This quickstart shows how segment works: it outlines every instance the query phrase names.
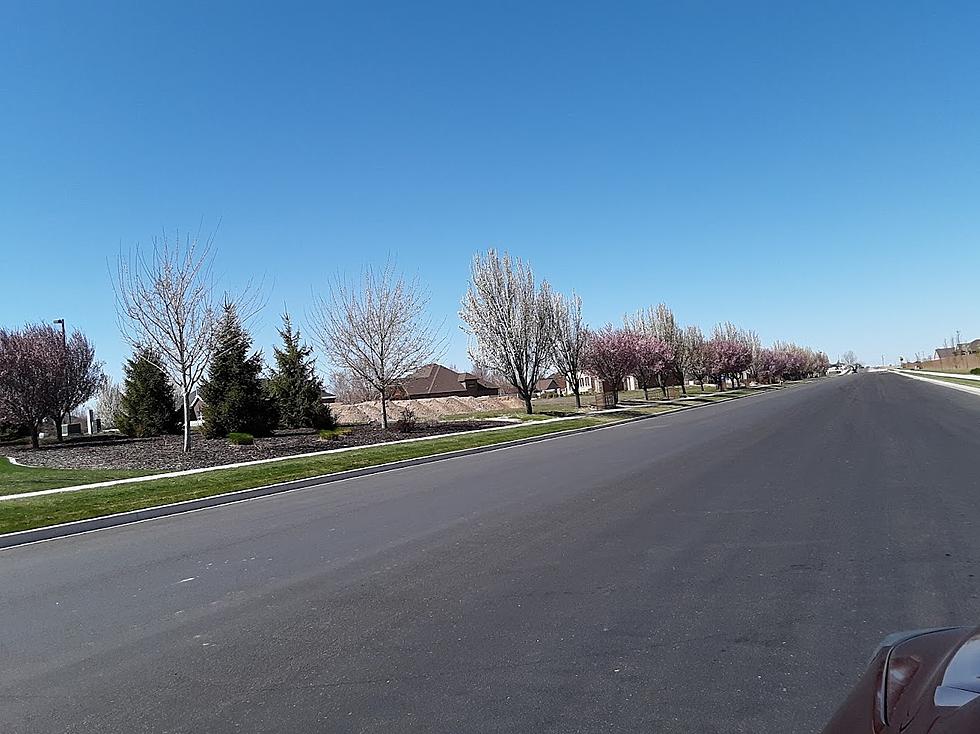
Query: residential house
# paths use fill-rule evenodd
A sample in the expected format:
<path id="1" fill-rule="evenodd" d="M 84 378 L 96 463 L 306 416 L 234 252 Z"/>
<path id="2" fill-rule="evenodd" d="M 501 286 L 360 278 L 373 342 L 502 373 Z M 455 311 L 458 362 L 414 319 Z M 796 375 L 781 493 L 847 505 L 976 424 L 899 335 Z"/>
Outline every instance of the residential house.
<path id="1" fill-rule="evenodd" d="M 597 377 L 585 372 L 580 372 L 578 376 L 579 380 L 580 392 L 586 393 L 591 392 L 595 392 L 600 386 L 601 380 Z M 624 379 L 622 384 L 619 388 L 620 391 L 633 391 L 641 389 L 638 381 L 635 376 L 630 375 Z"/>
<path id="2" fill-rule="evenodd" d="M 565 379 L 560 375 L 555 374 L 538 380 L 535 384 L 534 390 L 534 394 L 539 397 L 546 396 L 556 396 L 565 394 L 565 389 L 567 385 Z"/>
<path id="3" fill-rule="evenodd" d="M 935 349 L 936 357 L 941 360 L 944 359 L 951 359 L 958 356 L 962 356 L 980 354 L 980 339 L 971 340 L 973 341 L 960 343 L 952 347 L 943 347 Z"/>
<path id="4" fill-rule="evenodd" d="M 498 396 L 501 390 L 496 386 L 488 384 L 476 375 L 468 372 L 460 373 L 435 362 L 424 366 L 403 380 L 392 393 L 394 398 L 410 399 L 444 397 L 459 397 Z"/>

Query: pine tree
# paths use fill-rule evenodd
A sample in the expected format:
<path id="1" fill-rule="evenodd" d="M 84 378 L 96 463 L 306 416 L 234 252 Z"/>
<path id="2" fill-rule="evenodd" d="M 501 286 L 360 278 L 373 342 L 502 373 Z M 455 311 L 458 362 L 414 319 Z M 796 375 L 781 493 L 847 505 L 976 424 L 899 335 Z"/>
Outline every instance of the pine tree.
<path id="1" fill-rule="evenodd" d="M 125 378 L 119 412 L 114 419 L 118 428 L 128 436 L 143 437 L 178 432 L 179 419 L 176 407 L 177 400 L 174 388 L 167 376 L 158 368 L 159 358 L 151 349 L 143 347 L 137 350 L 124 366 Z"/>
<path id="2" fill-rule="evenodd" d="M 214 352 L 209 366 L 207 378 L 200 388 L 200 395 L 204 403 L 204 434 L 209 437 L 223 437 L 233 432 L 245 432 L 256 436 L 269 435 L 276 422 L 274 406 L 263 390 L 261 376 L 263 365 L 261 351 L 250 354 L 252 341 L 239 319 L 235 306 L 229 303 L 225 305 L 221 322 L 218 326 Z"/>
<path id="3" fill-rule="evenodd" d="M 315 361 L 312 355 L 312 348 L 302 343 L 299 330 L 293 330 L 289 313 L 282 316 L 283 325 L 279 332 L 283 346 L 274 348 L 276 365 L 267 384 L 268 393 L 276 404 L 280 427 L 287 428 L 315 427 L 319 428 L 332 427 L 333 421 L 329 408 L 321 403 L 322 384 L 315 372 Z"/>

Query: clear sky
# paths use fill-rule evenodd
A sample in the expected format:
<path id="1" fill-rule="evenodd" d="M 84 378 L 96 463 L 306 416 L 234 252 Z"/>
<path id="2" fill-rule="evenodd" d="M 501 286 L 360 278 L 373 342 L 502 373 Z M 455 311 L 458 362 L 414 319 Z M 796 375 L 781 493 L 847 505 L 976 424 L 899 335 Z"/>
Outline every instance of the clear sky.
<path id="1" fill-rule="evenodd" d="M 0 2 L 0 324 L 61 318 L 91 334 L 111 373 L 118 375 L 125 350 L 117 334 L 107 264 L 120 248 L 175 227 L 219 226 L 218 269 L 229 288 L 259 275 L 274 283 L 255 340 L 268 356 L 283 303 L 299 316 L 331 274 L 395 255 L 404 270 L 421 273 L 453 336 L 446 362 L 468 365 L 457 315 L 472 252 L 493 246 L 522 256 L 558 288 L 581 293 L 589 320 L 597 325 L 649 304 L 666 300 L 682 321 L 708 327 L 723 319 L 757 330 L 765 341 L 790 338 L 836 355 L 850 348 L 869 363 L 930 350 L 959 328 L 965 338 L 980 337 L 980 9 L 976 2 L 844 2 L 434 3 L 10 2 Z"/>

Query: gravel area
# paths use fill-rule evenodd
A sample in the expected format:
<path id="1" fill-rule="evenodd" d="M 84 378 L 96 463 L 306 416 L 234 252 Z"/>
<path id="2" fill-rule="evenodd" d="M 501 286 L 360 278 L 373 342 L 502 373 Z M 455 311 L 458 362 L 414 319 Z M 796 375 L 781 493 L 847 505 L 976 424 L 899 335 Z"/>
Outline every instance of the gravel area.
<path id="1" fill-rule="evenodd" d="M 23 464 L 51 468 L 155 470 L 164 471 L 189 469 L 277 457 L 433 435 L 449 434 L 501 425 L 494 421 L 455 421 L 448 423 L 420 425 L 414 432 L 404 433 L 391 429 L 386 433 L 374 424 L 346 427 L 350 432 L 332 439 L 321 439 L 316 431 L 308 430 L 281 431 L 268 438 L 257 438 L 252 446 L 236 446 L 223 439 L 206 439 L 197 434 L 193 436 L 191 453 L 181 453 L 181 436 L 165 436 L 143 439 L 116 438 L 90 439 L 73 439 L 62 444 L 44 444 L 37 452 L 25 447 L 6 446 L 2 453 L 13 457 Z"/>

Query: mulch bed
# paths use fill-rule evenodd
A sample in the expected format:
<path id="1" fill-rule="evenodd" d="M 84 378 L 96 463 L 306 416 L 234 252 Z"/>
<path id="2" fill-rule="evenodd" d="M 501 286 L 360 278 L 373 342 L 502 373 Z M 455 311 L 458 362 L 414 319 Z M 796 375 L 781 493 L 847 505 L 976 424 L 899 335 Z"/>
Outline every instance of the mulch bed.
<path id="1" fill-rule="evenodd" d="M 181 452 L 182 436 L 164 436 L 142 439 L 119 437 L 75 438 L 60 444 L 55 443 L 45 444 L 36 452 L 25 446 L 4 446 L 2 454 L 15 457 L 22 464 L 52 468 L 150 470 L 169 471 L 189 469 L 285 456 L 427 436 L 447 434 L 502 425 L 492 421 L 455 421 L 450 423 L 420 424 L 413 432 L 405 433 L 392 429 L 384 433 L 378 425 L 371 424 L 348 427 L 350 432 L 332 439 L 321 439 L 316 431 L 308 430 L 280 431 L 269 437 L 256 439 L 252 446 L 234 446 L 226 439 L 206 439 L 196 432 L 192 437 L 192 447 L 189 455 Z"/>

